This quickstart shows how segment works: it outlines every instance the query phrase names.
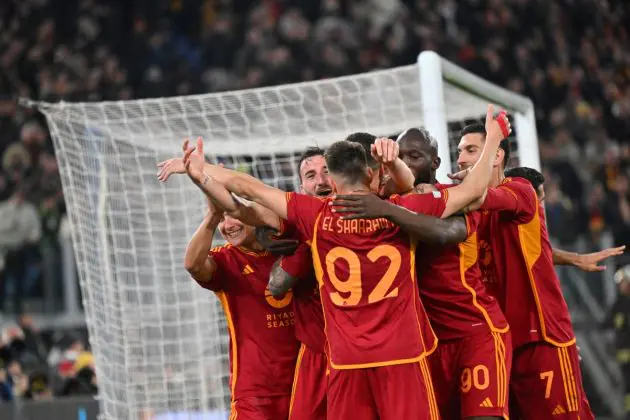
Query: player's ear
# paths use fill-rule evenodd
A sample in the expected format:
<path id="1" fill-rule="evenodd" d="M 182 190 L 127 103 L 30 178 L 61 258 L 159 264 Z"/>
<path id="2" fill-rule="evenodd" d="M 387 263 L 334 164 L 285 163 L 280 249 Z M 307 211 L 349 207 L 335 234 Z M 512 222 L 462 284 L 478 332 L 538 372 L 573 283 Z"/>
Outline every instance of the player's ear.
<path id="1" fill-rule="evenodd" d="M 441 163 L 441 158 L 438 156 L 434 156 L 432 164 L 432 168 L 433 170 L 437 170 L 440 167 Z"/>
<path id="2" fill-rule="evenodd" d="M 496 153 L 495 160 L 494 158 L 493 166 L 498 166 L 503 162 L 505 164 L 503 161 L 505 153 L 505 151 L 501 148 L 499 148 Z"/>
<path id="3" fill-rule="evenodd" d="M 544 201 L 545 197 L 545 193 L 544 186 L 542 183 L 538 188 L 537 193 L 538 197 L 541 202 Z"/>
<path id="4" fill-rule="evenodd" d="M 338 190 L 337 188 L 337 184 L 334 178 L 333 177 L 329 177 L 329 180 L 333 194 L 336 194 Z"/>
<path id="5" fill-rule="evenodd" d="M 370 182 L 372 181 L 374 176 L 374 172 L 372 168 L 368 167 L 367 168 L 367 177 L 370 181 Z"/>

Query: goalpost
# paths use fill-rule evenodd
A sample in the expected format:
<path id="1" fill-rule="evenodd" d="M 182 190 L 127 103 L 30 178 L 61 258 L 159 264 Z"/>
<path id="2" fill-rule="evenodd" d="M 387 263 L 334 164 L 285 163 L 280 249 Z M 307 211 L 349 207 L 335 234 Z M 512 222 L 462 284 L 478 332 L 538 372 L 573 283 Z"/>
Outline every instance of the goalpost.
<path id="1" fill-rule="evenodd" d="M 156 162 L 181 154 L 182 138 L 203 136 L 209 159 L 248 172 L 269 184 L 285 189 L 296 189 L 299 181 L 295 165 L 300 152 L 312 145 L 325 147 L 352 132 L 363 131 L 385 136 L 394 135 L 409 127 L 425 125 L 438 140 L 442 165 L 438 178 L 446 182 L 459 131 L 465 123 L 484 118 L 488 101 L 507 109 L 514 120 L 518 159 L 522 165 L 540 168 L 533 106 L 530 100 L 482 80 L 431 52 L 423 52 L 414 65 L 326 80 L 250 90 L 157 99 L 93 103 L 49 103 L 24 101 L 44 112 L 51 130 L 64 188 L 92 349 L 95 356 L 102 419 L 174 418 L 176 412 L 199 413 L 193 418 L 224 419 L 229 408 L 227 327 L 215 295 L 195 285 L 183 268 L 185 245 L 205 214 L 205 199 L 186 176 L 173 176 L 165 186 L 156 180 Z"/>

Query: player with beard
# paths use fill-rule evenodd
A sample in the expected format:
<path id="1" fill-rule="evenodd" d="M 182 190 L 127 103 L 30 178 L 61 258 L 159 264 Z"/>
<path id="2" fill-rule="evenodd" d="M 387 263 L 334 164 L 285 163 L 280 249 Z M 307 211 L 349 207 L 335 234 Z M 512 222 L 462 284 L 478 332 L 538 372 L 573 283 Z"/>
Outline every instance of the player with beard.
<path id="1" fill-rule="evenodd" d="M 261 245 L 256 241 L 253 227 L 245 224 L 225 213 L 210 200 L 207 215 L 189 242 L 185 257 L 185 267 L 199 285 L 214 292 L 219 299 L 226 315 L 230 337 L 230 372 L 231 406 L 230 419 L 264 420 L 269 419 L 288 419 L 291 383 L 298 351 L 298 343 L 295 337 L 293 312 L 291 308 L 292 294 L 288 293 L 281 299 L 274 298 L 266 289 L 269 274 L 276 257 L 264 251 Z M 213 249 L 212 243 L 217 227 L 228 244 Z"/>
<path id="2" fill-rule="evenodd" d="M 290 220 L 304 238 L 310 241 L 324 309 L 332 370 L 329 381 L 328 414 L 338 419 L 356 415 L 360 418 L 436 418 L 438 414 L 429 381 L 428 370 L 424 356 L 431 351 L 424 343 L 422 330 L 428 328 L 415 286 L 414 254 L 406 255 L 399 228 L 383 219 L 372 221 L 342 221 L 327 203 L 306 195 L 290 194 L 286 203 L 281 200 L 283 193 L 247 175 L 215 167 L 205 170 L 202 156 L 196 156 L 193 164 L 194 150 L 189 150 L 183 160 L 189 165 L 191 177 L 204 189 L 210 177 L 216 179 L 234 193 L 248 197 L 272 210 L 282 218 Z M 491 160 L 502 137 L 501 131 L 510 129 L 504 116 L 496 122 L 489 107 L 487 123 L 491 129 L 481 163 L 472 171 L 475 175 L 447 192 L 434 194 L 413 194 L 392 200 L 417 211 L 442 217 L 447 217 L 482 196 L 489 179 Z M 364 150 L 347 142 L 338 142 L 329 149 L 326 158 L 335 190 L 344 193 L 363 193 L 375 189 L 368 187 L 379 177 L 367 166 Z M 415 328 L 412 319 L 420 322 Z"/>
<path id="3" fill-rule="evenodd" d="M 514 418 L 533 419 L 549 418 L 566 419 L 594 419 L 583 390 L 578 353 L 568 308 L 563 296 L 554 265 L 542 204 L 530 182 L 522 178 L 506 178 L 504 174 L 505 164 L 509 155 L 509 145 L 507 139 L 494 158 L 492 181 L 482 208 L 486 211 L 481 230 L 486 232 L 487 254 L 486 276 L 495 282 L 494 292 L 511 327 L 513 342 L 513 366 L 510 384 L 513 407 L 511 413 Z M 482 125 L 470 125 L 462 130 L 459 149 L 458 166 L 465 172 L 475 164 L 486 140 L 486 131 Z"/>
<path id="4" fill-rule="evenodd" d="M 479 212 L 470 212 L 464 216 L 454 217 L 449 226 L 438 219 L 430 220 L 424 215 L 413 215 L 388 202 L 367 196 L 355 197 L 339 196 L 334 204 L 340 212 L 354 213 L 353 218 L 384 217 L 404 227 L 410 227 L 408 232 L 429 243 L 440 243 L 446 245 L 441 247 L 424 247 L 416 256 L 420 296 L 439 341 L 436 351 L 429 359 L 440 414 L 443 419 L 485 419 L 508 418 L 508 381 L 511 364 L 511 346 L 507 323 L 495 299 L 486 292 L 477 260 L 477 227 L 480 217 Z M 401 159 L 409 166 L 414 174 L 416 186 L 420 188 L 437 185 L 435 174 L 440 164 L 436 142 L 425 129 L 412 128 L 405 131 L 398 138 Z"/>
<path id="5" fill-rule="evenodd" d="M 274 264 L 269 279 L 269 289 L 272 295 L 280 297 L 288 293 L 293 285 L 294 309 L 296 318 L 295 333 L 301 344 L 295 369 L 291 396 L 289 420 L 326 420 L 327 359 L 325 351 L 324 319 L 309 246 L 303 242 L 291 257 L 283 257 Z M 332 192 L 323 150 L 318 148 L 309 148 L 301 157 L 298 163 L 298 170 L 301 182 L 300 192 L 315 197 L 327 197 Z M 301 258 L 302 264 L 286 264 L 287 258 Z M 297 237 L 294 233 L 286 232 L 283 236 Z M 294 286 L 297 278 L 303 279 Z"/>

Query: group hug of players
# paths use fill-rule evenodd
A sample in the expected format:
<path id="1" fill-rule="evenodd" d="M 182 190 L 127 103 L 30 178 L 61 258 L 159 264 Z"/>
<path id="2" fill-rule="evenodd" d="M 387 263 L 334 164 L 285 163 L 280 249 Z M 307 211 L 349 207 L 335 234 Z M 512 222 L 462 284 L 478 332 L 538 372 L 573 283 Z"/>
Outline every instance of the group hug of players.
<path id="1" fill-rule="evenodd" d="M 194 147 L 185 140 L 183 157 L 161 162 L 158 177 L 163 182 L 173 173 L 186 173 L 208 198 L 208 213 L 190 241 L 185 256 L 185 267 L 200 285 L 216 293 L 225 311 L 230 336 L 231 398 L 230 419 L 248 420 L 495 419 L 594 419 L 584 392 L 574 331 L 553 264 L 571 264 L 586 270 L 598 270 L 601 259 L 624 252 L 622 247 L 582 256 L 550 248 L 543 206 L 543 176 L 533 169 L 517 168 L 504 172 L 509 153 L 510 122 L 504 112 L 495 117 L 490 106 L 485 123 L 464 127 L 459 143 L 458 172 L 453 176 L 454 184 L 439 184 L 434 177 L 440 163 L 435 140 L 423 129 L 408 129 L 395 141 L 356 132 L 324 150 L 310 148 L 299 161 L 300 193 L 288 193 L 269 186 L 251 176 L 205 162 L 201 138 Z M 228 243 L 218 248 L 211 245 L 217 228 Z"/>

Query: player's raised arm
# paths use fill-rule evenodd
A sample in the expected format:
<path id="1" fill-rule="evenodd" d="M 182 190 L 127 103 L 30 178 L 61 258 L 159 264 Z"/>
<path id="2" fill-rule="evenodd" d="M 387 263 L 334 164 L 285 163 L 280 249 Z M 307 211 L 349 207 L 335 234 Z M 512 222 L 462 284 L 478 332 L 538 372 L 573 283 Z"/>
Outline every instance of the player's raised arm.
<path id="1" fill-rule="evenodd" d="M 493 164 L 498 149 L 501 141 L 508 136 L 511 131 L 511 127 L 509 121 L 503 112 L 495 119 L 493 116 L 493 107 L 489 104 L 486 119 L 486 136 L 483 149 L 478 161 L 468 174 L 462 183 L 448 190 L 446 206 L 442 218 L 448 217 L 466 208 L 472 203 L 483 198 L 486 193 L 488 185 L 491 179 Z"/>
<path id="2" fill-rule="evenodd" d="M 231 191 L 237 195 L 251 197 L 253 192 L 261 192 L 260 185 L 265 186 L 262 182 L 248 175 L 206 163 L 203 152 L 203 144 L 202 139 L 198 138 L 196 147 L 188 147 L 188 140 L 184 141 L 183 147 L 184 153 L 183 163 L 186 171 L 195 184 L 207 195 L 224 207 L 229 214 L 247 224 L 254 226 L 269 226 L 276 229 L 280 229 L 280 222 L 277 213 L 263 205 L 246 205 L 231 195 L 228 190 L 230 184 L 232 187 Z M 286 207 L 285 193 L 279 190 L 282 201 Z M 270 190 L 276 190 L 269 187 Z"/>
<path id="3" fill-rule="evenodd" d="M 206 165 L 198 159 L 191 158 L 196 149 L 189 147 L 184 156 L 184 164 L 191 179 L 205 190 L 202 184 L 206 176 L 213 178 L 220 183 L 224 185 L 227 190 L 239 196 L 247 198 L 269 209 L 283 219 L 287 219 L 287 211 L 286 192 L 276 188 L 268 186 L 259 180 L 249 175 L 228 169 L 213 165 Z M 203 157 L 203 149 L 199 152 Z M 202 143 L 198 142 L 198 148 Z"/>
<path id="4" fill-rule="evenodd" d="M 444 219 L 425 214 L 416 213 L 370 194 L 360 195 L 339 195 L 332 203 L 334 212 L 346 214 L 342 219 L 385 218 L 398 225 L 409 234 L 426 243 L 443 245 L 459 243 L 466 239 L 468 233 L 465 220 L 461 217 L 455 217 Z"/>
<path id="5" fill-rule="evenodd" d="M 213 258 L 209 255 L 216 229 L 222 217 L 222 213 L 218 207 L 208 198 L 208 211 L 201 224 L 193 235 L 187 247 L 184 259 L 184 264 L 185 268 L 196 281 L 203 285 L 210 284 L 217 269 L 217 265 Z"/>

